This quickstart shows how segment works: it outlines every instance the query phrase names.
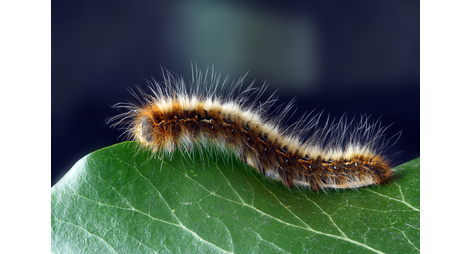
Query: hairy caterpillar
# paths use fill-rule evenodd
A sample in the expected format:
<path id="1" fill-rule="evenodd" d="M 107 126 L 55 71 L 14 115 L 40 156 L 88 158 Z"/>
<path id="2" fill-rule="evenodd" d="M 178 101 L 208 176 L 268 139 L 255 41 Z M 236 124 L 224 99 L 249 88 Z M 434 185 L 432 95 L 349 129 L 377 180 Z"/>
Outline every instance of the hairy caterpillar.
<path id="1" fill-rule="evenodd" d="M 370 122 L 369 117 L 363 116 L 356 124 L 349 122 L 343 117 L 338 121 L 319 127 L 320 114 L 303 116 L 294 126 L 284 127 L 280 124 L 292 107 L 292 102 L 283 108 L 278 107 L 275 113 L 266 113 L 276 100 L 273 96 L 263 103 L 256 102 L 266 89 L 266 85 L 256 89 L 252 84 L 242 90 L 243 77 L 229 85 L 228 78 L 220 82 L 220 74 L 208 74 L 207 70 L 204 76 L 197 68 L 193 73 L 192 81 L 187 88 L 183 79 L 174 76 L 167 71 L 163 72 L 163 83 L 159 83 L 154 80 L 147 81 L 150 94 L 137 87 L 137 92 L 129 89 L 138 102 L 117 103 L 114 107 L 127 109 L 126 112 L 108 119 L 108 123 L 113 122 L 112 126 L 121 126 L 130 139 L 137 141 L 154 152 L 169 156 L 176 149 L 188 151 L 195 146 L 204 147 L 209 144 L 214 145 L 221 150 L 230 149 L 244 162 L 249 164 L 262 174 L 283 182 L 287 187 L 298 186 L 309 187 L 314 190 L 326 188 L 356 188 L 373 184 L 381 184 L 387 181 L 393 174 L 390 162 L 383 154 L 390 140 L 385 140 L 384 135 L 385 127 L 381 127 L 379 122 Z M 225 93 L 218 91 L 228 87 L 230 92 Z M 247 100 L 254 95 L 254 101 Z M 313 130 L 313 134 L 306 135 Z"/>

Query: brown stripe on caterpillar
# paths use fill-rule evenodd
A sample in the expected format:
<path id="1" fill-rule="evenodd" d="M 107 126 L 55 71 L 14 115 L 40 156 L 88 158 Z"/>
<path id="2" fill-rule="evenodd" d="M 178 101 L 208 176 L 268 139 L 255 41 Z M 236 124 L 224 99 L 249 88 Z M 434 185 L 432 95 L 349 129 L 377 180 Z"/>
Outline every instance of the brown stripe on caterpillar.
<path id="1" fill-rule="evenodd" d="M 240 89 L 243 78 L 230 87 L 231 92 L 225 95 L 217 90 L 218 85 L 227 86 L 226 80 L 219 85 L 220 75 L 213 74 L 208 84 L 205 77 L 196 71 L 190 87 L 186 88 L 185 83 L 167 72 L 163 84 L 149 82 L 149 94 L 137 87 L 139 93 L 130 91 L 139 102 L 117 103 L 115 107 L 129 110 L 108 120 L 114 126 L 121 126 L 130 139 L 136 140 L 155 153 L 170 154 L 176 149 L 187 151 L 195 147 L 195 143 L 210 143 L 223 150 L 231 150 L 244 162 L 249 164 L 262 174 L 281 181 L 287 186 L 309 187 L 314 190 L 329 188 L 355 188 L 368 185 L 385 183 L 394 173 L 389 162 L 382 152 L 389 145 L 383 134 L 386 128 L 380 126 L 380 122 L 370 122 L 369 117 L 363 116 L 354 126 L 343 117 L 338 121 L 320 127 L 318 123 L 320 114 L 303 118 L 293 127 L 284 128 L 280 123 L 291 107 L 291 103 L 283 110 L 275 116 L 270 116 L 266 113 L 275 100 L 272 96 L 264 103 L 248 102 L 247 98 L 254 94 L 258 98 L 266 89 L 265 84 L 260 88 L 255 88 L 251 85 L 244 90 Z M 309 136 L 305 135 L 312 129 L 316 130 Z M 240 90 L 240 94 L 235 94 L 236 87 Z"/>

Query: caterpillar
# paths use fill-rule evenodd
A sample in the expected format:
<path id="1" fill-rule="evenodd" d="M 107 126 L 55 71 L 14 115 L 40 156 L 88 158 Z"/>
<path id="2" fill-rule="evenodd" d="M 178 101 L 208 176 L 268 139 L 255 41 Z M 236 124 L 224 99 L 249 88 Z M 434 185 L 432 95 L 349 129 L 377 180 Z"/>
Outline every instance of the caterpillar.
<path id="1" fill-rule="evenodd" d="M 135 140 L 155 154 L 170 155 L 177 149 L 188 152 L 195 147 L 202 149 L 210 145 L 222 151 L 231 151 L 242 161 L 250 165 L 263 175 L 282 182 L 289 187 L 306 187 L 312 190 L 354 188 L 375 184 L 378 185 L 387 182 L 394 173 L 390 160 L 383 154 L 390 140 L 385 139 L 384 133 L 387 127 L 382 127 L 379 121 L 371 121 L 369 116 L 362 115 L 358 121 L 347 121 L 345 117 L 329 122 L 329 116 L 324 126 L 320 126 L 319 121 L 321 114 L 305 114 L 292 126 L 283 126 L 283 122 L 293 106 L 293 100 L 285 106 L 279 106 L 270 114 L 269 110 L 277 100 L 273 93 L 264 103 L 258 101 L 267 88 L 266 83 L 257 88 L 253 81 L 247 88 L 242 88 L 245 76 L 230 84 L 228 76 L 221 82 L 221 75 L 207 69 L 205 73 L 192 68 L 192 79 L 188 87 L 183 79 L 163 70 L 163 82 L 147 80 L 149 93 L 138 87 L 128 90 L 138 100 L 118 103 L 113 107 L 127 111 L 108 119 L 107 123 L 125 130 L 128 139 Z"/>

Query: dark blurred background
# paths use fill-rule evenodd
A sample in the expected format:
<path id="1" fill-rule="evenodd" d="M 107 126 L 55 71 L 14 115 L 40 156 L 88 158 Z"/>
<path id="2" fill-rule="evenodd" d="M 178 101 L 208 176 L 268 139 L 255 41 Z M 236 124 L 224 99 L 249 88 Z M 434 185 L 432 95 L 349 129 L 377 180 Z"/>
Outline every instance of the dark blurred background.
<path id="1" fill-rule="evenodd" d="M 111 105 L 132 98 L 126 88 L 138 84 L 145 87 L 144 77 L 161 80 L 161 66 L 187 80 L 191 78 L 191 61 L 203 69 L 214 64 L 216 70 L 235 79 L 250 71 L 245 83 L 255 80 L 260 87 L 266 79 L 269 85 L 266 97 L 278 89 L 279 101 L 286 103 L 295 97 L 297 110 L 289 122 L 295 122 L 305 111 L 324 110 L 324 116 L 341 117 L 345 112 L 349 119 L 362 113 L 371 114 L 373 119 L 380 119 L 384 125 L 394 124 L 387 131 L 390 136 L 403 130 L 402 138 L 386 152 L 394 157 L 395 166 L 420 156 L 419 138 L 420 40 L 419 1 L 354 1 L 341 3 L 329 1 L 316 2 L 230 1 L 60 1 L 52 0 L 52 186 L 81 158 L 92 151 L 123 141 L 117 138 L 121 133 L 105 124 L 106 119 L 119 113 Z"/>

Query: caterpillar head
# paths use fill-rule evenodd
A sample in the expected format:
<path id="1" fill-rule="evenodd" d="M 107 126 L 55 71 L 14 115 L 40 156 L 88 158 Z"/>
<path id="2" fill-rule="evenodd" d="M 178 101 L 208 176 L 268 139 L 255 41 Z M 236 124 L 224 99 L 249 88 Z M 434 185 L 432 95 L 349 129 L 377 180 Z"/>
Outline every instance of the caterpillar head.
<path id="1" fill-rule="evenodd" d="M 136 131 L 134 132 L 137 140 L 141 142 L 144 146 L 149 147 L 153 150 L 158 150 L 162 148 L 171 141 L 169 137 L 168 133 L 164 128 L 160 127 L 158 123 L 156 123 L 152 117 L 147 115 L 144 115 L 136 120 L 136 125 L 135 127 Z"/>

